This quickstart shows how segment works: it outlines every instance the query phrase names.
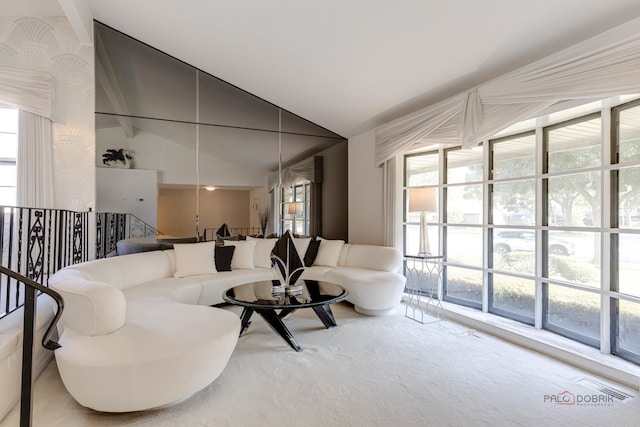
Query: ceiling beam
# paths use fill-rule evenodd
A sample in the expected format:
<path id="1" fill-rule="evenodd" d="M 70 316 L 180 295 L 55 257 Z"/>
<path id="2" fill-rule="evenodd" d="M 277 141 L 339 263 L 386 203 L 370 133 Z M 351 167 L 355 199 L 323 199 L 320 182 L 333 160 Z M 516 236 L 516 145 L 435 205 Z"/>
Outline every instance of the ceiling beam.
<path id="1" fill-rule="evenodd" d="M 58 0 L 58 1 L 81 44 L 84 45 L 89 46 L 93 45 L 93 14 L 88 5 L 86 0 Z"/>

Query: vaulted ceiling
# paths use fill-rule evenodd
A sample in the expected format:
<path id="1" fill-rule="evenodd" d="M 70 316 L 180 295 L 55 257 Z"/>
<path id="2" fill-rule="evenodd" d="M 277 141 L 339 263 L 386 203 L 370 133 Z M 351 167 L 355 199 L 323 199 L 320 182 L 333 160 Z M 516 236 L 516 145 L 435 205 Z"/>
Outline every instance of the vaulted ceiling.
<path id="1" fill-rule="evenodd" d="M 226 0 L 108 0 L 0 0 L 2 15 L 50 16 L 67 14 L 80 4 L 87 6 L 95 19 L 279 106 L 346 137 L 351 137 L 401 115 L 459 92 L 640 16 L 640 3 L 636 0 L 451 0 L 258 0 L 248 1 Z"/>

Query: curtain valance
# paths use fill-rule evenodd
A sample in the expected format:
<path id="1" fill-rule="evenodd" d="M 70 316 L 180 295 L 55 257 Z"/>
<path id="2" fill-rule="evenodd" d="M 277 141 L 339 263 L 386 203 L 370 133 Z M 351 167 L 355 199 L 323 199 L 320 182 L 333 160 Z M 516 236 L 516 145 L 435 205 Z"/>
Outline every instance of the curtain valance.
<path id="1" fill-rule="evenodd" d="M 54 79 L 51 74 L 45 72 L 2 66 L 0 66 L 0 99 L 4 102 L 23 110 L 33 113 L 51 120 L 53 120 L 53 106 L 55 89 Z"/>
<path id="2" fill-rule="evenodd" d="M 285 187 L 290 186 L 297 181 L 302 180 L 319 183 L 322 183 L 322 157 L 318 156 L 313 156 L 286 168 L 282 169 L 282 183 Z M 271 189 L 275 187 L 279 182 L 279 173 L 277 172 L 270 173 L 268 177 L 268 188 Z"/>
<path id="3" fill-rule="evenodd" d="M 519 121 L 530 117 L 551 105 L 564 100 L 601 98 L 619 95 L 640 93 L 640 18 L 629 22 L 576 45 L 485 83 L 467 92 L 449 98 L 376 128 L 375 161 L 377 166 L 417 144 L 423 143 L 460 142 L 464 148 L 472 147 L 484 139 Z"/>

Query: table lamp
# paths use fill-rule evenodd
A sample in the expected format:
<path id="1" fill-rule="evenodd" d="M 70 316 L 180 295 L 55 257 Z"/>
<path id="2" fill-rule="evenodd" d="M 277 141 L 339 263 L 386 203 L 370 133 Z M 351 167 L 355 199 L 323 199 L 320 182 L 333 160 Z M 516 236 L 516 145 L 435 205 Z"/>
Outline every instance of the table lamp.
<path id="1" fill-rule="evenodd" d="M 426 212 L 437 212 L 436 191 L 434 188 L 415 188 L 410 190 L 409 197 L 409 212 L 420 212 L 420 230 L 419 251 L 419 255 L 426 255 L 431 253 L 429 243 L 426 220 Z"/>
<path id="2" fill-rule="evenodd" d="M 288 214 L 293 216 L 292 217 L 292 230 L 293 234 L 296 234 L 296 216 L 300 214 L 302 211 L 302 207 L 301 203 L 295 202 L 290 202 L 288 205 Z"/>

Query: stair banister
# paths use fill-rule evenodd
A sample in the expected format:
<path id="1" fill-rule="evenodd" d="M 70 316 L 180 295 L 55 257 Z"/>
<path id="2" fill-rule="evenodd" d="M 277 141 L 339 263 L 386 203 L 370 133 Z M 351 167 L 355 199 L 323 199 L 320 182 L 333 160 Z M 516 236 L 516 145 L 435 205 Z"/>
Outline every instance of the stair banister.
<path id="1" fill-rule="evenodd" d="M 57 303 L 57 310 L 42 339 L 42 346 L 50 350 L 55 350 L 61 346 L 55 341 L 51 337 L 60 318 L 64 307 L 64 300 L 57 292 L 3 266 L 0 266 L 0 274 L 4 274 L 24 284 L 25 288 L 24 318 L 23 331 L 23 345 L 21 391 L 20 404 L 20 427 L 30 427 L 32 419 L 33 354 L 36 329 L 37 292 L 39 291 L 48 295 Z"/>

